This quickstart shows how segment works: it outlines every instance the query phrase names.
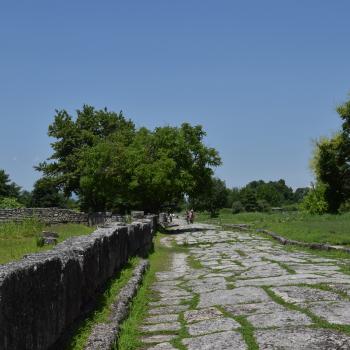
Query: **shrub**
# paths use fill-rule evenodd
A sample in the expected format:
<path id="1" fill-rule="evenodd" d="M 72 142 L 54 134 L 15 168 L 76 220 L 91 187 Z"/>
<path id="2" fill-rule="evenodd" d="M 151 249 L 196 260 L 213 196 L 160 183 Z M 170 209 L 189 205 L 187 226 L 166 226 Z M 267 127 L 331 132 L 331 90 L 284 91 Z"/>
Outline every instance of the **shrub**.
<path id="1" fill-rule="evenodd" d="M 25 206 L 24 205 L 18 202 L 16 198 L 5 197 L 1 199 L 0 200 L 0 208 L 3 209 L 21 208 Z"/>
<path id="2" fill-rule="evenodd" d="M 235 214 L 239 213 L 244 211 L 244 207 L 242 203 L 239 201 L 234 201 L 232 204 L 232 213 Z"/>
<path id="3" fill-rule="evenodd" d="M 266 212 L 270 211 L 271 208 L 269 203 L 266 200 L 262 199 L 261 200 L 257 200 L 257 208 L 258 206 L 257 210 L 260 212 Z"/>
<path id="4" fill-rule="evenodd" d="M 310 214 L 316 214 L 320 215 L 326 213 L 328 209 L 328 205 L 326 199 L 325 200 L 325 195 L 327 188 L 326 184 L 321 183 L 317 183 L 315 187 L 312 188 L 304 198 L 300 206 L 301 210 Z"/>

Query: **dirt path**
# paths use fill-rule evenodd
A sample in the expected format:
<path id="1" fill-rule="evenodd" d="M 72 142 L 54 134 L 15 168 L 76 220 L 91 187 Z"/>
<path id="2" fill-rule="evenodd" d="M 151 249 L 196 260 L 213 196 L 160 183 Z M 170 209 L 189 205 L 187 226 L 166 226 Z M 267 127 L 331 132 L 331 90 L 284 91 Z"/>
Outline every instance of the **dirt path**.
<path id="1" fill-rule="evenodd" d="M 194 350 L 249 349 L 286 349 L 295 350 L 350 349 L 350 276 L 342 272 L 342 264 L 350 262 L 319 257 L 305 252 L 286 252 L 283 247 L 260 236 L 248 233 L 221 231 L 214 228 L 210 230 L 191 232 L 175 235 L 165 239 L 167 245 L 172 239 L 184 250 L 173 254 L 171 267 L 166 271 L 157 274 L 157 282 L 151 287 L 157 292 L 159 299 L 150 303 L 149 315 L 141 328 L 143 335 L 144 348 L 156 350 L 185 349 Z M 189 229 L 198 230 L 202 227 L 195 225 Z"/>

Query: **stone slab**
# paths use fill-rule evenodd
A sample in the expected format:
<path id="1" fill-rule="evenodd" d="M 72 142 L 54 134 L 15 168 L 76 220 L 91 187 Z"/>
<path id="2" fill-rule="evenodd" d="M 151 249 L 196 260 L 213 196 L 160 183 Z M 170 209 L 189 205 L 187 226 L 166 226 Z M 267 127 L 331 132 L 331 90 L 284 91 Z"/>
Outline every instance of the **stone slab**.
<path id="1" fill-rule="evenodd" d="M 200 294 L 200 301 L 198 307 L 201 308 L 208 307 L 216 305 L 233 305 L 241 303 L 248 303 L 269 301 L 270 300 L 268 296 L 263 289 L 258 288 L 254 287 L 244 287 L 240 288 L 236 288 L 231 290 L 218 290 L 213 292 Z"/>
<path id="2" fill-rule="evenodd" d="M 188 350 L 233 350 L 246 350 L 247 348 L 245 343 L 240 333 L 233 331 L 226 331 L 197 337 L 193 338 L 187 338 L 182 340 L 182 343 L 186 346 Z"/>
<path id="3" fill-rule="evenodd" d="M 282 329 L 258 331 L 254 334 L 260 349 L 269 350 L 344 350 L 350 350 L 350 337 L 333 331 L 320 329 L 302 328 L 296 328 L 294 329 Z"/>
<path id="4" fill-rule="evenodd" d="M 226 318 L 220 317 L 220 318 L 204 320 L 199 322 L 194 323 L 188 326 L 187 327 L 188 333 L 192 336 L 196 336 L 223 331 L 227 331 L 239 328 L 240 324 L 234 320 L 230 318 Z"/>

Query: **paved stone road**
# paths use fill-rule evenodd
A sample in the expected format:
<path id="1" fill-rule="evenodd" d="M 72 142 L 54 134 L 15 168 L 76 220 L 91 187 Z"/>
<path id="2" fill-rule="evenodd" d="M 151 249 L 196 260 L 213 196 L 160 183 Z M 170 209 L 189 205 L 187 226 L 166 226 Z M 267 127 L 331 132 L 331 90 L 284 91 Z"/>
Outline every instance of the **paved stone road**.
<path id="1" fill-rule="evenodd" d="M 350 336 L 345 333 L 350 330 L 350 276 L 342 272 L 342 265 L 350 262 L 323 258 L 305 252 L 288 252 L 280 245 L 262 237 L 249 233 L 220 231 L 213 228 L 209 230 L 188 232 L 163 239 L 163 244 L 171 244 L 170 239 L 187 249 L 173 254 L 171 269 L 157 274 L 157 281 L 152 287 L 159 298 L 150 303 L 150 312 L 141 329 L 145 345 L 144 349 L 155 350 L 187 349 L 191 350 L 252 349 L 288 349 L 293 350 L 350 349 Z M 199 230 L 201 226 L 195 225 L 188 228 Z"/>

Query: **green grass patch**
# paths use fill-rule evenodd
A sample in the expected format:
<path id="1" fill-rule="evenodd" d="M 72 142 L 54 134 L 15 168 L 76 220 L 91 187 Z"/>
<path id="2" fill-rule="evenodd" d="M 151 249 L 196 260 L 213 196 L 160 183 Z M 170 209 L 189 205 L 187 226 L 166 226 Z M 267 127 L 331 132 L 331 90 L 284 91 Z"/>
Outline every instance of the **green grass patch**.
<path id="1" fill-rule="evenodd" d="M 132 350 L 143 347 L 138 335 L 140 334 L 139 328 L 142 324 L 142 322 L 147 315 L 149 308 L 149 302 L 157 300 L 157 297 L 151 289 L 151 285 L 156 281 L 156 272 L 165 271 L 168 267 L 170 263 L 170 259 L 173 248 L 168 248 L 164 246 L 160 245 L 160 238 L 165 235 L 162 235 L 158 233 L 155 240 L 155 251 L 149 256 L 150 266 L 144 277 L 143 283 L 132 303 L 129 316 L 122 325 L 118 343 L 115 347 L 115 349 L 124 350 Z"/>
<path id="2" fill-rule="evenodd" d="M 325 243 L 337 245 L 350 245 L 350 213 L 334 215 L 329 214 L 321 215 L 311 215 L 298 212 L 264 213 L 246 213 L 232 214 L 223 208 L 218 218 L 210 218 L 210 215 L 206 213 L 198 213 L 197 217 L 198 221 L 222 225 L 225 224 L 250 224 L 253 229 L 266 229 L 275 232 L 280 235 L 287 238 L 310 243 L 312 242 Z"/>
<path id="3" fill-rule="evenodd" d="M 0 223 L 0 264 L 4 264 L 10 261 L 17 260 L 27 254 L 34 253 L 50 249 L 53 247 L 49 246 L 37 247 L 37 238 L 39 233 L 44 230 L 56 232 L 59 234 L 58 243 L 70 237 L 75 236 L 88 234 L 94 231 L 94 227 L 90 227 L 80 224 L 64 224 L 48 226 L 34 218 L 32 219 L 28 219 L 21 222 L 16 222 Z"/>
<path id="4" fill-rule="evenodd" d="M 139 262 L 140 258 L 134 257 L 128 263 L 114 278 L 109 281 L 103 294 L 98 298 L 95 310 L 80 324 L 74 333 L 74 336 L 70 340 L 65 350 L 83 350 L 93 327 L 98 323 L 108 322 L 111 310 L 109 309 L 115 300 L 117 295 L 121 288 L 125 286 L 132 276 L 133 271 Z"/>
<path id="5" fill-rule="evenodd" d="M 194 269 L 202 269 L 203 267 L 203 266 L 200 261 L 193 256 L 194 255 L 189 255 L 187 258 L 187 262 L 190 267 Z"/>

